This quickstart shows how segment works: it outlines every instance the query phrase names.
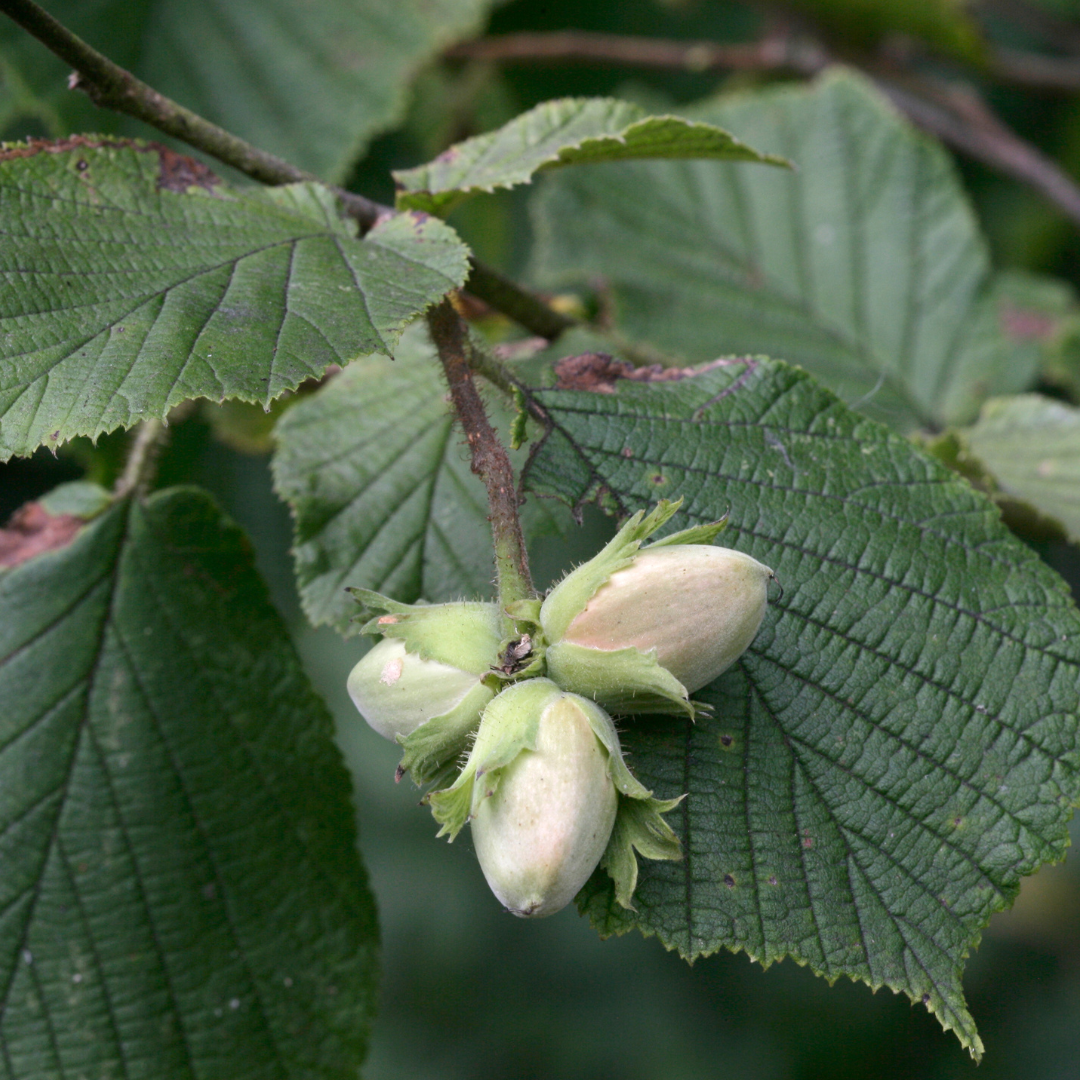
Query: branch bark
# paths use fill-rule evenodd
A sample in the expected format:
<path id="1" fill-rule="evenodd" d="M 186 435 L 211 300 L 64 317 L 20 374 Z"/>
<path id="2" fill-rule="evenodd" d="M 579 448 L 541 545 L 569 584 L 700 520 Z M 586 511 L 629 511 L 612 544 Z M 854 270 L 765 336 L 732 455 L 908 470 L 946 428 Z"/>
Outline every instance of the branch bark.
<path id="1" fill-rule="evenodd" d="M 921 80 L 918 93 L 904 84 L 879 78 L 878 85 L 913 122 L 969 156 L 1034 188 L 1065 213 L 1076 225 L 1080 226 L 1080 186 L 1052 159 L 1018 136 L 995 115 L 976 93 L 956 90 L 943 95 Z"/>
<path id="2" fill-rule="evenodd" d="M 508 603 L 534 596 L 526 549 L 518 512 L 518 493 L 512 468 L 506 451 L 489 421 L 470 369 L 466 326 L 449 300 L 445 299 L 427 314 L 428 326 L 447 379 L 454 408 L 464 430 L 471 455 L 471 469 L 486 485 L 495 553 L 499 603 L 504 610 Z M 513 621 L 506 618 L 508 635 L 515 633 Z"/>
<path id="3" fill-rule="evenodd" d="M 500 62 L 609 64 L 702 72 L 717 70 L 790 70 L 811 75 L 822 68 L 828 60 L 815 44 L 784 35 L 769 36 L 754 44 L 723 44 L 707 41 L 674 41 L 579 31 L 510 34 L 464 42 L 451 47 L 444 55 L 451 58 Z"/>

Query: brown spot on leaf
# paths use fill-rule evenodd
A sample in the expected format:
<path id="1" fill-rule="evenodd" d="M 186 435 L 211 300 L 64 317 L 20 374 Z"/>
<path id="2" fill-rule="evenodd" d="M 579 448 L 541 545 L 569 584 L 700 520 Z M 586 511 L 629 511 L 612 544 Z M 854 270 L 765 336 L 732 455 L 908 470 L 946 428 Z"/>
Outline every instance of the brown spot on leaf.
<path id="1" fill-rule="evenodd" d="M 85 522 L 81 518 L 71 515 L 50 515 L 39 502 L 31 502 L 17 510 L 4 529 L 0 529 L 0 566 L 14 567 L 38 555 L 67 545 Z"/>
<path id="2" fill-rule="evenodd" d="M 159 156 L 160 166 L 157 187 L 161 189 L 182 192 L 195 185 L 210 189 L 221 181 L 205 164 L 180 154 L 157 142 L 139 142 L 130 139 L 82 135 L 75 135 L 60 139 L 31 138 L 24 143 L 0 148 L 0 161 L 30 157 L 42 153 L 63 153 L 75 150 L 113 148 L 145 153 L 155 153 Z M 81 173 L 87 172 L 91 166 L 86 159 L 80 157 L 74 166 Z"/>
<path id="3" fill-rule="evenodd" d="M 554 367 L 558 389 L 587 391 L 612 394 L 619 379 L 641 382 L 658 382 L 679 381 L 731 363 L 745 363 L 741 360 L 720 359 L 695 367 L 665 367 L 659 364 L 636 367 L 602 352 L 589 352 L 561 359 Z"/>
<path id="4" fill-rule="evenodd" d="M 81 148 L 96 148 L 106 145 L 120 145 L 119 141 L 83 136 L 72 136 L 67 138 L 55 140 L 31 138 L 25 142 L 0 148 L 0 161 L 10 160 L 34 156 L 40 153 L 59 153 Z"/>
<path id="5" fill-rule="evenodd" d="M 157 185 L 159 189 L 182 193 L 192 186 L 198 186 L 210 191 L 220 181 L 216 174 L 205 165 L 194 159 L 178 153 L 164 146 L 155 146 L 159 154 L 160 167 Z"/>
<path id="6" fill-rule="evenodd" d="M 1005 301 L 999 308 L 999 317 L 1001 329 L 1006 336 L 1014 340 L 1043 340 L 1051 336 L 1056 330 L 1057 320 L 1046 313 L 1019 308 Z"/>

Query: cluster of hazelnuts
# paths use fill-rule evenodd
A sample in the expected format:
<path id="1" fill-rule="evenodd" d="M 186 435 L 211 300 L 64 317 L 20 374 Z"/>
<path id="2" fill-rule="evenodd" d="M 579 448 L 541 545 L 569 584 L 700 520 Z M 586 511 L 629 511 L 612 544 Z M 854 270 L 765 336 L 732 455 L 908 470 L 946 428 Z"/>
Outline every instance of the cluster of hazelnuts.
<path id="1" fill-rule="evenodd" d="M 349 694 L 371 728 L 404 747 L 398 772 L 432 788 L 425 800 L 450 840 L 469 822 L 477 857 L 493 893 L 510 912 L 523 917 L 550 915 L 567 905 L 599 864 L 613 878 L 617 902 L 628 908 L 637 882 L 637 858 L 680 859 L 680 843 L 663 816 L 681 800 L 656 800 L 626 767 L 612 717 L 640 713 L 694 716 L 706 708 L 689 697 L 733 664 L 754 639 L 764 617 L 772 571 L 746 554 L 711 544 L 724 523 L 697 526 L 643 545 L 679 508 L 666 500 L 651 512 L 635 514 L 600 553 L 568 574 L 544 599 L 521 600 L 503 610 L 491 602 L 404 605 L 367 590 L 352 590 L 371 616 L 362 631 L 383 638 L 357 663 L 348 680 Z M 512 639 L 503 636 L 507 616 L 519 630 Z"/>

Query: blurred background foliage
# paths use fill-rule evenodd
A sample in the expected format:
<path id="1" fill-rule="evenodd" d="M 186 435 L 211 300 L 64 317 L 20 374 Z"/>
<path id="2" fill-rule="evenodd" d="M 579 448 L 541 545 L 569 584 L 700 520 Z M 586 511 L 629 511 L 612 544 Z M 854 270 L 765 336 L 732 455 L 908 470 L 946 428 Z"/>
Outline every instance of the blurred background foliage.
<path id="1" fill-rule="evenodd" d="M 743 956 L 718 955 L 688 967 L 638 935 L 601 942 L 571 907 L 552 919 L 526 923 L 505 916 L 486 888 L 464 835 L 452 847 L 434 840 L 434 824 L 409 783 L 393 784 L 397 752 L 364 726 L 345 695 L 345 676 L 365 645 L 306 625 L 299 611 L 289 556 L 291 526 L 286 508 L 272 494 L 268 465 L 271 416 L 235 403 L 188 408 L 175 417 L 157 483 L 196 482 L 208 487 L 250 534 L 277 604 L 290 622 L 311 675 L 338 718 L 340 744 L 353 773 L 363 855 L 378 899 L 384 938 L 382 1007 L 365 1075 L 372 1080 L 560 1080 L 600 1076 L 620 1080 L 874 1078 L 1080 1078 L 1080 861 L 1046 869 L 1026 881 L 1015 908 L 995 917 L 965 975 L 965 989 L 988 1051 L 979 1071 L 955 1040 L 942 1034 L 934 1018 L 899 997 L 843 982 L 831 987 L 788 961 L 764 973 Z M 1080 175 L 1080 4 L 1069 0 L 803 0 L 767 5 L 710 0 L 514 0 L 492 10 L 487 35 L 579 31 L 679 42 L 753 45 L 781 33 L 889 79 L 914 74 L 944 95 L 975 92 L 1034 151 L 1070 175 Z M 407 112 L 392 103 L 351 142 L 371 141 L 354 165 L 324 154 L 328 170 L 349 175 L 349 186 L 383 202 L 393 201 L 391 171 L 427 160 L 455 141 L 491 129 L 546 98 L 576 94 L 623 96 L 646 105 L 687 104 L 723 89 L 756 87 L 796 77 L 782 65 L 717 70 L 692 57 L 678 67 L 609 62 L 497 63 L 466 44 L 416 70 Z M 956 160 L 998 267 L 1054 274 L 1080 290 L 1080 230 L 1059 204 L 984 157 L 960 154 Z M 0 519 L 61 481 L 85 475 L 109 484 L 122 463 L 127 438 L 120 433 L 10 463 L 0 469 Z M 450 219 L 482 259 L 521 275 L 531 250 L 526 188 L 466 203 Z M 0 133 L 5 139 L 63 135 L 73 123 L 56 94 L 43 93 L 25 73 L 24 55 L 6 28 L 0 42 Z M 534 555 L 539 585 L 594 550 L 611 532 L 611 523 L 594 512 L 568 541 L 543 537 Z M 98 6 L 94 45 L 130 63 L 150 5 L 140 4 L 138 20 L 116 4 Z M 1077 404 L 1076 342 L 1065 333 L 1052 374 L 1036 389 Z M 1032 530 L 1026 539 L 1080 590 L 1080 550 Z M 475 30 L 481 5 L 465 5 L 453 31 Z M 1041 77 L 1019 77 L 1020 57 Z M 101 36 L 101 26 L 115 27 L 114 43 Z"/>

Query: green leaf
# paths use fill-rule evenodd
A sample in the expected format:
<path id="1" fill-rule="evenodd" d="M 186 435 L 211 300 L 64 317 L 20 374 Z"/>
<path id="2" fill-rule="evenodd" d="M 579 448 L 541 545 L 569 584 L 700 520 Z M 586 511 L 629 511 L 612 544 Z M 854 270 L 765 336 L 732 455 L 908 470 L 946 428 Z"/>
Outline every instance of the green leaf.
<path id="1" fill-rule="evenodd" d="M 378 356 L 354 364 L 285 414 L 276 431 L 278 446 L 273 462 L 276 491 L 292 507 L 295 523 L 294 555 L 303 608 L 314 625 L 328 623 L 347 635 L 359 633 L 356 604 L 344 590 L 349 586 L 376 590 L 402 601 L 492 597 L 494 564 L 486 495 L 482 484 L 470 471 L 468 451 L 449 411 L 442 374 L 422 326 L 406 334 L 393 362 Z M 533 499 L 522 510 L 527 537 L 564 530 L 570 517 L 556 504 Z M 489 411 L 504 433 L 512 419 L 505 405 L 493 402 Z M 511 452 L 511 462 L 519 469 L 527 455 Z"/>
<path id="2" fill-rule="evenodd" d="M 140 505 L 123 501 L 82 529 L 70 544 L 0 575 L 0 1006 L 0 1071 L 5 1077 L 184 1078 L 351 1078 L 357 1074 L 374 1006 L 377 942 L 374 908 L 356 850 L 347 776 L 332 741 L 330 716 L 302 674 L 296 654 L 255 570 L 248 541 L 198 491 L 173 488 Z"/>
<path id="3" fill-rule="evenodd" d="M 787 165 L 785 159 L 759 153 L 718 127 L 673 116 L 651 117 L 637 104 L 606 98 L 567 98 L 544 102 L 498 129 L 450 147 L 429 164 L 393 173 L 400 189 L 397 199 L 399 207 L 445 214 L 471 195 L 528 183 L 537 171 L 567 165 L 656 158 L 667 159 L 703 158 Z"/>
<path id="4" fill-rule="evenodd" d="M 335 363 L 393 349 L 405 325 L 467 276 L 467 251 L 450 228 L 433 218 L 405 214 L 386 219 L 360 241 L 352 223 L 339 217 L 332 193 L 316 185 L 236 190 L 220 184 L 203 167 L 159 147 L 88 139 L 0 149 L 0 225 L 8 236 L 0 260 L 0 460 L 80 434 L 93 435 L 152 416 L 164 417 L 172 406 L 191 397 L 268 402 Z"/>
<path id="5" fill-rule="evenodd" d="M 991 474 L 1000 492 L 1031 505 L 1043 514 L 1061 522 L 1071 540 L 1080 539 L 1080 410 L 1058 401 L 1032 394 L 991 400 L 985 404 L 977 424 L 959 434 L 966 448 Z"/>
<path id="6" fill-rule="evenodd" d="M 729 512 L 725 542 L 773 567 L 780 582 L 758 637 L 736 665 L 698 695 L 716 708 L 713 718 L 623 720 L 620 736 L 638 778 L 659 797 L 688 796 L 670 818 L 687 856 L 682 864 L 642 863 L 634 914 L 621 912 L 604 877 L 595 877 L 580 901 L 603 934 L 638 928 L 691 958 L 729 947 L 767 964 L 788 955 L 830 979 L 843 975 L 900 991 L 925 1004 L 977 1056 L 982 1047 L 960 990 L 960 970 L 992 914 L 1014 900 L 1021 876 L 1065 855 L 1070 808 L 1080 797 L 1080 620 L 1063 581 L 1001 526 L 994 505 L 901 437 L 851 411 L 802 371 L 760 359 L 713 368 L 697 377 L 651 385 L 622 380 L 612 394 L 546 390 L 535 393 L 554 426 L 526 476 L 528 487 L 578 503 L 601 492 L 625 514 L 682 494 L 686 522 L 707 522 Z"/>
<path id="7" fill-rule="evenodd" d="M 797 171 L 751 170 L 732 164 L 695 162 L 631 163 L 574 171 L 547 180 L 534 204 L 538 245 L 534 271 L 540 284 L 597 283 L 618 332 L 660 350 L 677 362 L 703 362 L 722 354 L 775 354 L 800 363 L 846 400 L 903 429 L 972 420 L 983 397 L 1025 389 L 1036 372 L 1037 350 L 1032 349 L 1031 328 L 1062 312 L 1062 288 L 1030 279 L 992 277 L 984 239 L 949 158 L 943 150 L 910 127 L 866 81 L 851 73 L 836 70 L 813 85 L 722 97 L 695 111 L 694 118 L 726 126 L 751 144 L 781 153 L 796 163 Z"/>
<path id="8" fill-rule="evenodd" d="M 341 182 L 374 135 L 398 124 L 405 115 L 409 82 L 420 67 L 447 46 L 480 30 L 491 0 L 323 0 L 310 6 L 275 0 L 253 4 L 235 0 L 126 0 L 89 4 L 76 0 L 53 0 L 47 5 L 51 14 L 97 48 L 165 94 L 255 144 L 328 180 Z M 67 131 L 101 130 L 146 136 L 146 127 L 99 111 L 84 94 L 68 91 L 66 81 L 70 68 L 7 19 L 0 26 L 0 46 L 13 69 L 64 120 Z"/>

